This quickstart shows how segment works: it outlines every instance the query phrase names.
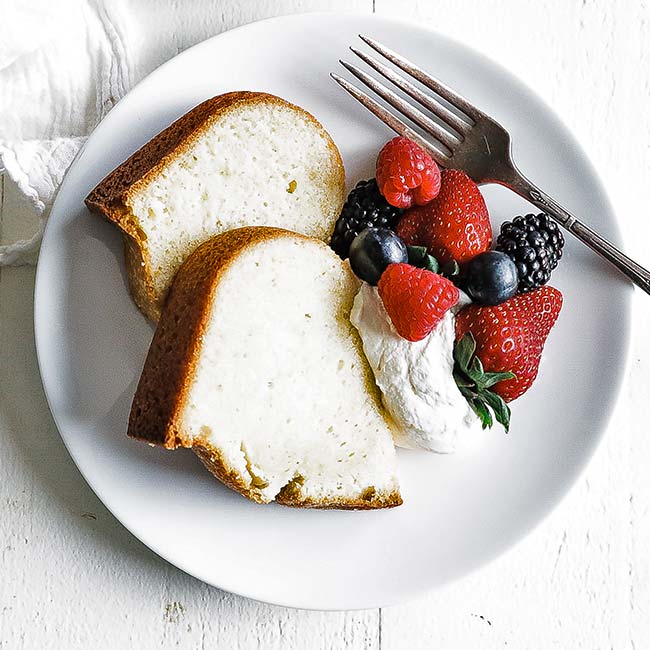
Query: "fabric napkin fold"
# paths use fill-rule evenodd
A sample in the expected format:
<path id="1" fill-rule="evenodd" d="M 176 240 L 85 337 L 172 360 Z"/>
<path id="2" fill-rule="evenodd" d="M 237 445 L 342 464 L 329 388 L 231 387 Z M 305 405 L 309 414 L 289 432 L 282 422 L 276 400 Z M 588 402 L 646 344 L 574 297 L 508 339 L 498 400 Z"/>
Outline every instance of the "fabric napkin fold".
<path id="1" fill-rule="evenodd" d="M 28 254 L 36 250 L 41 240 L 47 216 L 57 190 L 69 166 L 85 141 L 87 137 L 64 137 L 50 140 L 28 140 L 19 142 L 0 144 L 0 159 L 4 171 L 16 184 L 18 188 L 29 200 L 35 213 L 38 217 L 39 228 L 29 239 L 17 241 L 11 244 L 0 246 L 0 265 L 16 265 L 31 262 Z"/>
<path id="2" fill-rule="evenodd" d="M 28 239 L 0 246 L 0 265 L 30 263 L 33 259 L 30 253 L 38 247 L 49 210 L 65 173 L 90 131 L 132 84 L 132 65 L 129 55 L 130 28 L 127 11 L 120 0 L 93 1 L 65 0 L 54 2 L 39 0 L 17 0 L 8 3 L 0 25 L 0 171 L 8 176 L 28 199 L 38 217 L 39 229 Z"/>

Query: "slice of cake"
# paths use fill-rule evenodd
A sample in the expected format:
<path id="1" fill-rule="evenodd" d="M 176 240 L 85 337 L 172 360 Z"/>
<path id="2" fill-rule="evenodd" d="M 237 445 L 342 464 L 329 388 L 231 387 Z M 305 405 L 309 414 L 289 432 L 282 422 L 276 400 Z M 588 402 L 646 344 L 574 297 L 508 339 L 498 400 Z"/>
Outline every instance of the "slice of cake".
<path id="1" fill-rule="evenodd" d="M 131 292 L 139 308 L 154 321 L 158 319 L 167 290 L 179 266 L 197 246 L 216 234 L 246 225 L 266 225 L 286 228 L 325 240 L 331 233 L 345 198 L 344 170 L 340 155 L 330 136 L 314 117 L 302 109 L 272 95 L 254 92 L 232 92 L 203 102 L 155 137 L 105 178 L 86 198 L 87 206 L 118 225 L 124 233 L 127 269 Z"/>
<path id="2" fill-rule="evenodd" d="M 382 415 L 377 388 L 349 315 L 359 284 L 346 263 L 319 240 L 276 228 L 249 227 L 229 231 L 202 244 L 181 267 L 170 289 L 133 402 L 128 435 L 172 449 L 179 446 L 192 447 L 210 471 L 231 488 L 262 504 L 275 500 L 286 505 L 331 508 L 382 508 L 401 504 L 390 428 Z"/>

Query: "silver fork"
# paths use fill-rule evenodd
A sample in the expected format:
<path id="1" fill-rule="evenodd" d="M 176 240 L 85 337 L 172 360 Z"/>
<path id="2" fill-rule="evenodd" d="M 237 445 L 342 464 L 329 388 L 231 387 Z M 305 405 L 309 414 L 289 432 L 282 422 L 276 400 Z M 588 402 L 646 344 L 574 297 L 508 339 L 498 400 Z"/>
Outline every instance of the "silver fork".
<path id="1" fill-rule="evenodd" d="M 433 120 L 386 86 L 356 66 L 345 61 L 339 61 L 344 67 L 391 106 L 421 128 L 432 140 L 426 139 L 364 92 L 337 74 L 331 73 L 332 78 L 363 105 L 397 133 L 413 140 L 428 151 L 440 166 L 464 170 L 476 183 L 496 183 L 506 186 L 548 214 L 590 248 L 610 262 L 646 293 L 650 293 L 650 272 L 628 257 L 610 242 L 575 217 L 523 175 L 512 160 L 510 135 L 502 126 L 463 97 L 413 63 L 373 39 L 360 35 L 361 39 L 375 51 L 433 92 L 435 96 L 425 92 L 390 67 L 364 52 L 352 47 L 352 52 L 393 84 L 436 116 L 438 121 Z"/>

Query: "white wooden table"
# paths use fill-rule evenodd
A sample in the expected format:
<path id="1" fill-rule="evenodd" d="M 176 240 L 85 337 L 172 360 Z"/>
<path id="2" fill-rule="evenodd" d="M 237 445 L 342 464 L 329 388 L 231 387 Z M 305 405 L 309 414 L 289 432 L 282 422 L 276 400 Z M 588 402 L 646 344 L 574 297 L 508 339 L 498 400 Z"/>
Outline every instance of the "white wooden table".
<path id="1" fill-rule="evenodd" d="M 420 600 L 392 608 L 350 613 L 304 612 L 260 604 L 210 588 L 162 561 L 123 529 L 88 488 L 67 453 L 48 412 L 37 369 L 32 328 L 33 267 L 2 269 L 0 275 L 0 648 L 175 648 L 401 649 L 589 649 L 650 649 L 650 440 L 647 410 L 650 382 L 650 296 L 635 294 L 635 332 L 628 375 L 605 442 L 582 478 L 561 505 L 534 533 L 503 557 L 472 576 Z M 650 3 L 645 0 L 465 0 L 319 2 L 315 0 L 250 1 L 213 0 L 224 29 L 267 15 L 317 9 L 353 8 L 414 19 L 465 42 L 504 63 L 543 95 L 577 134 L 608 187 L 623 228 L 628 252 L 650 266 Z M 6 242 L 29 228 L 16 191 L 5 181 L 0 206 L 0 233 Z M 186 35 L 163 34 L 149 44 L 152 62 L 192 43 L 190 19 Z M 155 9 L 151 0 L 134 7 L 138 21 Z"/>

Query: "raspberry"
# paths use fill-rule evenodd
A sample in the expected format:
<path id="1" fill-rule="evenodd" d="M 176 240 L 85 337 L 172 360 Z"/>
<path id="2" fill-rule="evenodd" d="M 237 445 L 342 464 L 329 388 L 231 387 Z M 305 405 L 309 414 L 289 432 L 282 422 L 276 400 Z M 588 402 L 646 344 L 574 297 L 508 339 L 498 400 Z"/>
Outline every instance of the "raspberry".
<path id="1" fill-rule="evenodd" d="M 401 208 L 408 208 L 414 205 L 425 205 L 437 196 L 440 189 L 441 178 L 439 168 L 427 152 L 414 142 L 404 137 L 396 137 L 385 144 L 378 156 L 376 170 L 376 176 L 379 188 L 381 193 L 390 205 Z"/>
<path id="2" fill-rule="evenodd" d="M 424 339 L 436 326 L 448 310 L 458 302 L 459 292 L 452 282 L 438 274 L 403 263 L 389 265 L 380 278 L 378 285 L 378 291 L 388 314 L 399 335 L 412 342 Z"/>

